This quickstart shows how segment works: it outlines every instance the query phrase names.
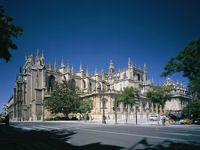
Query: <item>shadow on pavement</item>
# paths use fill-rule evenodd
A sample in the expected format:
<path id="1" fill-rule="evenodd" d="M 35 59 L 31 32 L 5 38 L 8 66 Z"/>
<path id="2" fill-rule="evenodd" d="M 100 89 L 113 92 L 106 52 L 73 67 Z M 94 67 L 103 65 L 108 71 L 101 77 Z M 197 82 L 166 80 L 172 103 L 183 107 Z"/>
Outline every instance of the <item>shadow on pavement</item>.
<path id="1" fill-rule="evenodd" d="M 71 144 L 66 142 L 70 137 L 72 135 L 77 133 L 71 132 L 65 133 L 57 130 L 45 131 L 39 130 L 41 131 L 35 130 L 29 131 L 16 128 L 9 126 L 5 126 L 4 124 L 0 124 L 0 149 L 3 150 L 96 150 L 100 149 L 107 150 L 117 150 L 123 148 L 121 147 L 109 145 L 103 145 L 99 143 L 95 143 L 82 146 L 75 146 Z"/>
<path id="2" fill-rule="evenodd" d="M 103 145 L 100 143 L 95 143 L 82 146 L 76 146 L 66 142 L 70 139 L 72 135 L 76 134 L 75 132 L 67 131 L 64 132 L 56 130 L 47 131 L 41 130 L 24 130 L 17 128 L 16 128 L 9 126 L 5 126 L 4 124 L 0 124 L 0 150 L 117 150 L 122 149 L 122 147 L 110 145 Z M 191 142 L 189 143 L 178 143 L 170 141 L 164 141 L 160 143 L 155 145 L 149 144 L 145 138 L 139 142 L 135 144 L 131 147 L 126 150 L 136 150 L 140 149 L 149 150 L 169 150 L 167 149 L 174 150 L 199 150 L 200 148 L 200 143 Z"/>
<path id="3" fill-rule="evenodd" d="M 141 149 L 146 150 L 200 150 L 200 143 L 193 142 L 187 143 L 180 143 L 174 142 L 167 140 L 164 141 L 158 144 L 154 145 L 148 143 L 145 137 L 144 139 L 140 141 L 131 147 L 126 150 L 137 150 Z"/>

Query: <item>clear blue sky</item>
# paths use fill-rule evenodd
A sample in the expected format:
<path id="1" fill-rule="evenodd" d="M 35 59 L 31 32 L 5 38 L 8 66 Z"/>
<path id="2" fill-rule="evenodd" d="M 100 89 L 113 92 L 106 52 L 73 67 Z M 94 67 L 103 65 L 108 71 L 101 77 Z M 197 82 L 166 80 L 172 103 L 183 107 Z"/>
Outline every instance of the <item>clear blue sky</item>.
<path id="1" fill-rule="evenodd" d="M 194 0 L 187 1 L 181 0 L 104 0 L 79 0 L 8 0 L 8 2 L 3 2 L 6 9 L 6 14 L 14 18 L 14 23 L 19 26 L 23 27 L 24 31 L 23 35 L 14 42 L 18 45 L 18 51 L 12 51 L 13 56 L 9 64 L 0 59 L 0 113 L 3 104 L 7 103 L 8 99 L 12 95 L 14 83 L 16 75 L 19 71 L 19 66 L 24 63 L 25 53 L 32 53 L 36 54 L 36 49 L 44 50 L 46 59 L 46 63 L 54 63 L 55 57 L 59 66 L 63 55 L 65 63 L 69 60 L 74 66 L 75 70 L 79 70 L 79 65 L 81 61 L 85 70 L 87 64 L 90 71 L 94 72 L 96 65 L 99 72 L 103 66 L 104 72 L 108 70 L 109 61 L 112 57 L 115 69 L 127 67 L 128 57 L 130 57 L 135 65 L 143 67 L 146 62 L 148 71 L 148 79 L 154 78 L 156 85 L 165 79 L 158 77 L 163 70 L 163 67 L 170 58 L 175 55 L 185 47 L 190 40 L 200 37 L 200 0 Z M 175 80 L 181 80 L 186 84 L 187 80 L 181 77 L 181 73 L 171 77 Z"/>

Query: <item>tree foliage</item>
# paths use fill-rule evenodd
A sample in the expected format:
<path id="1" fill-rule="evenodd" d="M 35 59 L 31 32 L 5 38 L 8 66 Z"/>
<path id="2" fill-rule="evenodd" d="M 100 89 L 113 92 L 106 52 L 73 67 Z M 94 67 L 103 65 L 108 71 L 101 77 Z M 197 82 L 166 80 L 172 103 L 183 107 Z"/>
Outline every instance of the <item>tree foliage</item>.
<path id="1" fill-rule="evenodd" d="M 197 38 L 199 39 L 193 40 L 180 52 L 175 56 L 171 58 L 168 62 L 164 67 L 165 72 L 163 72 L 162 71 L 161 76 L 165 76 L 165 77 L 171 74 L 178 72 L 182 72 L 184 77 L 186 77 L 190 80 L 189 87 L 193 92 L 197 92 L 197 93 L 200 98 L 200 38 Z"/>
<path id="2" fill-rule="evenodd" d="M 139 95 L 139 94 L 138 90 L 137 90 L 132 87 L 127 87 L 125 88 L 124 88 L 123 92 L 119 95 L 118 102 L 121 102 L 125 105 L 130 104 L 134 104 L 135 102 L 135 97 L 138 97 Z"/>
<path id="3" fill-rule="evenodd" d="M 55 83 L 55 89 L 52 93 L 50 97 L 45 102 L 45 106 L 51 113 L 55 114 L 59 113 L 63 113 L 66 116 L 68 116 L 69 113 L 73 113 L 77 112 L 78 109 L 80 104 L 80 99 L 78 95 L 76 93 L 76 88 L 74 83 L 73 80 L 68 80 L 70 81 L 62 81 L 62 83 Z"/>
<path id="4" fill-rule="evenodd" d="M 132 87 L 127 87 L 125 88 L 124 88 L 123 92 L 119 95 L 118 102 L 120 102 L 124 104 L 125 107 L 126 105 L 126 122 L 127 124 L 128 116 L 128 105 L 136 103 L 135 102 L 136 97 L 139 97 L 139 91 L 136 89 Z"/>
<path id="5" fill-rule="evenodd" d="M 20 27 L 16 27 L 13 23 L 12 25 L 13 18 L 10 17 L 5 15 L 4 13 L 5 11 L 2 5 L 0 5 L 0 58 L 4 59 L 8 62 L 9 61 L 11 57 L 11 53 L 9 52 L 9 48 L 13 49 L 13 50 L 17 49 L 17 45 L 13 43 L 12 38 L 18 38 L 18 35 L 21 35 L 23 33 L 23 29 Z"/>
<path id="6" fill-rule="evenodd" d="M 167 100 L 171 100 L 170 99 L 172 95 L 170 93 L 170 87 L 158 86 L 152 86 L 152 87 L 149 91 L 148 90 L 146 94 L 147 98 L 150 98 L 151 99 L 153 103 L 158 104 L 158 106 L 160 105 L 164 105 Z"/>
<path id="7" fill-rule="evenodd" d="M 93 101 L 90 99 L 83 99 L 80 103 L 80 108 L 79 106 L 78 112 L 83 113 L 91 112 L 91 111 L 93 108 Z"/>
<path id="8" fill-rule="evenodd" d="M 200 101 L 194 101 L 190 103 L 183 109 L 184 114 L 185 113 L 193 114 L 195 118 L 196 117 L 200 117 Z"/>

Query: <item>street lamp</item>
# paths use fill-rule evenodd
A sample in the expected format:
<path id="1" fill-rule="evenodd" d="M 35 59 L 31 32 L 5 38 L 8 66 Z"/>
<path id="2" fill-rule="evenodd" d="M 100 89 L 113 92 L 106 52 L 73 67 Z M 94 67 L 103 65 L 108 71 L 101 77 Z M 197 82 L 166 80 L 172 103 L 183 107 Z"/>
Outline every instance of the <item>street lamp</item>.
<path id="1" fill-rule="evenodd" d="M 104 85 L 105 81 L 103 79 L 102 84 L 102 88 L 103 86 L 102 90 L 103 98 L 102 102 L 103 108 L 102 106 L 103 110 L 102 119 L 102 124 L 106 124 L 105 110 L 104 106 L 105 107 L 104 93 Z M 101 90 L 100 86 L 97 88 L 99 92 L 99 94 Z M 100 98 L 101 100 L 101 95 Z"/>
<path id="2" fill-rule="evenodd" d="M 136 113 L 136 126 L 137 124 L 137 120 L 138 122 L 137 117 L 137 112 L 139 104 L 139 100 L 138 98 L 135 102 L 136 110 L 135 109 Z"/>
<path id="3" fill-rule="evenodd" d="M 114 104 L 113 110 L 115 113 L 115 124 L 117 124 L 117 98 L 118 97 L 114 96 Z M 113 89 L 113 95 L 116 93 L 114 92 L 118 92 Z"/>

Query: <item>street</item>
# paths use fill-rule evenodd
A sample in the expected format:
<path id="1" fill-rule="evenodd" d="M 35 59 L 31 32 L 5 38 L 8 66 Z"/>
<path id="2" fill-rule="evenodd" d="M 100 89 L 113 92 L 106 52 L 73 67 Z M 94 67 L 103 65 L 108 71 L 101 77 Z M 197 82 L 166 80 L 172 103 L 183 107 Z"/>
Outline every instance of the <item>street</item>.
<path id="1" fill-rule="evenodd" d="M 165 127 L 161 126 L 138 126 L 130 124 L 124 124 L 112 125 L 114 124 L 104 125 L 96 123 L 92 123 L 88 122 L 89 123 L 74 121 L 70 121 L 66 122 L 13 122 L 9 125 L 15 129 L 21 129 L 26 132 L 30 131 L 41 132 L 45 131 L 52 132 L 56 132 L 63 135 L 67 135 L 65 142 L 71 145 L 77 146 L 81 146 L 88 145 L 95 143 L 99 143 L 103 145 L 118 146 L 112 148 L 114 149 L 129 148 L 133 147 L 133 149 L 135 148 L 147 146 L 163 144 L 166 145 L 166 142 L 169 146 L 172 143 L 179 144 L 179 146 L 185 144 L 194 145 L 194 143 L 200 143 L 200 126 L 190 126 L 192 127 L 184 126 L 172 126 L 174 127 L 168 126 Z M 102 149 L 101 147 L 98 148 Z"/>

